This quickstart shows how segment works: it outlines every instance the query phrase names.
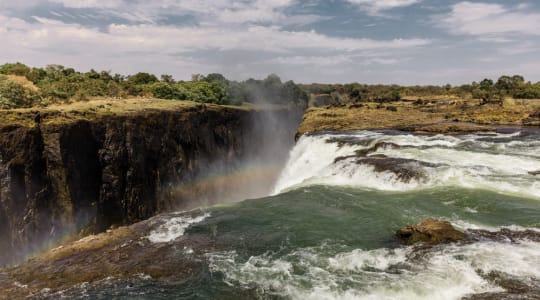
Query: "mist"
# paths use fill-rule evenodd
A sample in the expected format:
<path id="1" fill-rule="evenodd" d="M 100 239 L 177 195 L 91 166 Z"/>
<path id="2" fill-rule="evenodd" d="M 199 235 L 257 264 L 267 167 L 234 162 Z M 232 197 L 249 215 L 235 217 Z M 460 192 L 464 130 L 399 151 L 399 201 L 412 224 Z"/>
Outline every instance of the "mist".
<path id="1" fill-rule="evenodd" d="M 254 109 L 246 118 L 239 120 L 242 132 L 239 142 L 240 146 L 236 148 L 232 145 L 228 145 L 229 152 L 214 157 L 211 153 L 205 158 L 199 159 L 197 163 L 197 177 L 186 179 L 176 184 L 171 191 L 177 203 L 170 208 L 174 210 L 187 210 L 219 203 L 234 202 L 249 199 L 264 197 L 270 195 L 278 178 L 286 164 L 290 151 L 295 143 L 295 134 L 303 114 L 303 107 L 290 107 Z M 265 107 L 264 103 L 259 102 L 256 106 Z M 240 149 L 242 153 L 235 153 Z"/>

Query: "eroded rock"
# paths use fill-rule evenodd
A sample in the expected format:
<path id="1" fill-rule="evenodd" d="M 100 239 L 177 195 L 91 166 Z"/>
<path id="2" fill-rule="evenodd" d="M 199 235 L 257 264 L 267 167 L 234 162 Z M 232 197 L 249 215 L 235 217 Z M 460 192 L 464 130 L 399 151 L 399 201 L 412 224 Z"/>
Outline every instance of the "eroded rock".
<path id="1" fill-rule="evenodd" d="M 412 159 L 388 157 L 383 154 L 374 154 L 366 157 L 356 155 L 339 157 L 334 160 L 334 163 L 349 159 L 357 159 L 353 162 L 357 164 L 369 165 L 373 167 L 373 171 L 378 173 L 387 172 L 393 173 L 400 181 L 407 183 L 414 179 L 419 180 L 427 178 L 426 174 L 422 167 L 435 167 L 439 165 Z"/>
<path id="2" fill-rule="evenodd" d="M 436 220 L 432 218 L 429 218 L 419 223 L 408 225 L 399 229 L 397 232 L 397 236 L 408 244 L 413 244 L 421 242 L 432 244 L 446 243 L 459 241 L 465 239 L 465 234 L 455 229 L 448 221 Z"/>

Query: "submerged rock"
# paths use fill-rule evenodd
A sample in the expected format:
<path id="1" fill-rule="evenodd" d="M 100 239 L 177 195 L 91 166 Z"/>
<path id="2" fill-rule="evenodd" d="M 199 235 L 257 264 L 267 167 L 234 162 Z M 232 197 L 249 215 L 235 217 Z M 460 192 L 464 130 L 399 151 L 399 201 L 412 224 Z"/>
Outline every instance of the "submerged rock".
<path id="1" fill-rule="evenodd" d="M 408 225 L 399 229 L 397 232 L 397 236 L 408 244 L 414 244 L 419 242 L 423 242 L 431 244 L 435 244 L 459 241 L 465 239 L 465 234 L 457 230 L 447 221 L 436 220 L 432 218 L 429 218 L 419 223 Z"/>
<path id="2" fill-rule="evenodd" d="M 367 158 L 358 159 L 357 162 L 359 164 L 364 164 L 373 166 L 375 172 L 381 173 L 384 172 L 389 172 L 395 174 L 400 181 L 407 183 L 414 179 L 418 180 L 427 177 L 422 167 L 435 167 L 437 165 L 417 160 L 401 158 L 386 157 L 382 158 L 372 156 Z"/>
<path id="3" fill-rule="evenodd" d="M 433 168 L 439 165 L 412 159 L 389 157 L 383 154 L 375 154 L 367 157 L 347 156 L 339 157 L 334 160 L 334 164 L 344 160 L 356 158 L 355 163 L 362 165 L 368 165 L 373 167 L 373 171 L 379 173 L 387 172 L 395 174 L 398 180 L 407 183 L 411 182 L 411 180 L 420 180 L 425 179 L 428 177 L 423 167 Z"/>
<path id="4" fill-rule="evenodd" d="M 489 292 L 470 295 L 463 298 L 463 300 L 476 300 L 509 299 L 540 299 L 540 282 L 535 279 L 528 280 L 531 282 L 525 282 L 521 279 L 506 273 L 498 271 L 492 271 L 485 273 L 478 271 L 478 274 L 483 278 L 492 284 L 501 287 L 505 291 L 497 292 Z"/>
<path id="5" fill-rule="evenodd" d="M 423 125 L 415 126 L 411 126 L 403 129 L 407 131 L 411 131 L 418 134 L 443 134 L 454 135 L 465 134 L 473 132 L 492 131 L 496 128 L 490 126 L 478 125 L 479 124 L 460 122 L 442 122 L 442 123 Z"/>
<path id="6" fill-rule="evenodd" d="M 467 240 L 470 240 L 472 242 L 485 240 L 501 242 L 517 242 L 521 240 L 527 240 L 536 242 L 540 242 L 540 233 L 539 231 L 527 229 L 528 230 L 512 230 L 505 228 L 503 228 L 497 231 L 491 231 L 479 229 L 467 229 Z"/>
<path id="7" fill-rule="evenodd" d="M 528 172 L 529 174 L 535 176 L 539 176 L 540 174 L 540 170 L 536 171 L 532 171 Z"/>

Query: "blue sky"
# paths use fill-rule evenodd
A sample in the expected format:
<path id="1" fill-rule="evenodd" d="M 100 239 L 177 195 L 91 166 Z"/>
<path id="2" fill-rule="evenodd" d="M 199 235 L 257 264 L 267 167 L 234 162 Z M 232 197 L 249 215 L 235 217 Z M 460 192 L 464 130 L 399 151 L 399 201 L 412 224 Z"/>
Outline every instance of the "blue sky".
<path id="1" fill-rule="evenodd" d="M 540 1 L 356 0 L 240 0 L 152 0 L 1 0 L 0 5 L 0 60 L 4 62 L 20 61 L 33 66 L 60 64 L 86 71 L 92 68 L 126 74 L 144 71 L 158 74 L 172 74 L 178 79 L 189 79 L 192 74 L 217 72 L 233 79 L 261 78 L 271 73 L 300 82 L 344 82 L 418 84 L 461 84 L 486 77 L 495 79 L 502 74 L 522 74 L 530 81 L 540 81 Z"/>

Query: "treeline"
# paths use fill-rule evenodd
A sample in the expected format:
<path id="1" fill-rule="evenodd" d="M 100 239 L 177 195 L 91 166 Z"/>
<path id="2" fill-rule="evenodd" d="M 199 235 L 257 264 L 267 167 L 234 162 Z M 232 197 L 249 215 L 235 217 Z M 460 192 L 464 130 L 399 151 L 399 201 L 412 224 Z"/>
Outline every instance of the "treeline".
<path id="1" fill-rule="evenodd" d="M 59 65 L 49 65 L 44 68 L 33 68 L 20 63 L 9 63 L 0 66 L 0 108 L 12 108 L 59 103 L 70 101 L 83 101 L 93 97 L 124 98 L 138 96 L 177 100 L 186 100 L 204 103 L 211 103 L 225 105 L 240 105 L 245 102 L 303 106 L 307 103 L 307 94 L 292 81 L 282 82 L 278 76 L 273 74 L 262 80 L 249 79 L 241 82 L 228 80 L 222 74 L 194 75 L 191 81 L 177 81 L 170 75 L 161 75 L 159 78 L 153 74 L 142 72 L 127 76 L 112 73 L 108 71 L 97 71 L 81 72 Z M 26 84 L 16 78 L 25 78 L 32 83 Z"/>
<path id="2" fill-rule="evenodd" d="M 509 76 L 505 75 L 500 77 L 495 81 L 489 79 L 485 79 L 481 81 L 457 86 L 453 86 L 449 84 L 441 86 L 430 85 L 424 86 L 374 85 L 369 85 L 357 83 L 343 84 L 320 84 L 302 85 L 303 89 L 312 94 L 330 94 L 336 101 L 343 102 L 365 102 L 369 101 L 380 102 L 387 102 L 400 100 L 405 97 L 419 97 L 426 98 L 438 96 L 455 97 L 463 99 L 481 99 L 483 103 L 492 102 L 499 102 L 506 98 L 523 99 L 540 99 L 540 82 L 534 83 L 525 80 L 523 76 L 519 75 Z"/>

